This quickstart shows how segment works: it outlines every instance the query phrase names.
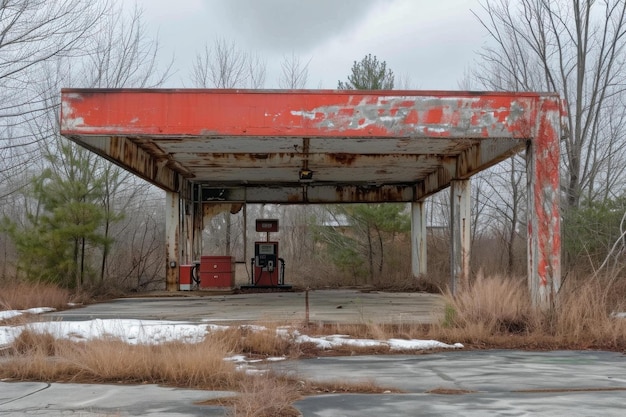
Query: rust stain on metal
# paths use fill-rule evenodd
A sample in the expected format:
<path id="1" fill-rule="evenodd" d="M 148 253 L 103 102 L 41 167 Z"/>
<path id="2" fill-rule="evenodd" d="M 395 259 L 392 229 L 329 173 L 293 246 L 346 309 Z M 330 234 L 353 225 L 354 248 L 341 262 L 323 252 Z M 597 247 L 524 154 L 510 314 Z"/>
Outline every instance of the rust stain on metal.
<path id="1" fill-rule="evenodd" d="M 230 208 L 230 212 L 231 214 L 235 214 L 239 213 L 242 209 L 243 207 L 243 203 L 235 203 L 237 204 L 232 204 Z"/>
<path id="2" fill-rule="evenodd" d="M 341 165 L 348 166 L 352 165 L 357 158 L 358 157 L 356 154 L 340 153 L 330 153 L 328 154 L 327 154 L 330 159 L 337 163 Z"/>
<path id="3" fill-rule="evenodd" d="M 383 187 L 379 186 L 360 186 L 352 187 L 336 186 L 336 192 L 337 200 L 340 201 L 376 202 L 393 201 L 406 201 L 406 187 L 402 186 L 387 186 Z"/>
<path id="4" fill-rule="evenodd" d="M 290 194 L 289 196 L 288 194 L 287 201 L 289 203 L 299 203 L 306 202 L 306 200 L 302 195 Z"/>
<path id="5" fill-rule="evenodd" d="M 459 155 L 457 163 L 457 177 L 463 177 L 467 175 L 467 173 L 474 172 L 481 164 L 481 146 L 473 146 L 468 148 Z"/>
<path id="6" fill-rule="evenodd" d="M 180 248 L 180 232 L 181 228 L 180 219 L 180 202 L 177 194 L 172 192 L 166 192 L 166 213 L 165 217 L 166 231 L 166 251 L 165 255 L 166 265 L 166 289 L 169 291 L 178 291 L 179 272 L 178 267 L 180 261 L 179 257 L 181 253 Z"/>
<path id="7" fill-rule="evenodd" d="M 202 208 L 203 216 L 209 219 L 221 213 L 226 212 L 230 212 L 233 204 L 227 203 L 203 203 Z"/>

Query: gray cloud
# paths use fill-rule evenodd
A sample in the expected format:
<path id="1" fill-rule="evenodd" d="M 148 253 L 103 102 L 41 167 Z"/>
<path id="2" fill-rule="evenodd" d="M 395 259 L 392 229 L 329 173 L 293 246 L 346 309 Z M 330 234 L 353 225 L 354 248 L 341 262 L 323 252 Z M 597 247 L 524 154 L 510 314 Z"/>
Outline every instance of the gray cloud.
<path id="1" fill-rule="evenodd" d="M 238 38 L 244 39 L 249 46 L 266 50 L 297 50 L 302 53 L 348 30 L 365 18 L 372 7 L 382 0 L 323 0 L 309 1 L 287 0 L 231 0 L 215 2 L 211 8 L 211 12 L 220 17 L 220 25 L 227 26 L 231 34 L 236 33 Z"/>
<path id="2" fill-rule="evenodd" d="M 158 30 L 162 56 L 165 62 L 174 55 L 173 76 L 165 87 L 190 87 L 190 69 L 197 55 L 207 43 L 210 48 L 218 38 L 234 43 L 243 51 L 256 53 L 266 62 L 267 74 L 265 88 L 277 88 L 283 59 L 294 53 L 309 64 L 308 88 L 336 88 L 338 80 L 345 80 L 353 63 L 370 52 L 386 62 L 396 75 L 397 86 L 426 89 L 454 89 L 484 40 L 482 28 L 469 9 L 478 7 L 478 0 L 177 0 L 136 0 L 145 8 L 147 25 L 154 34 Z M 411 83 L 402 83 L 400 78 L 409 78 Z"/>

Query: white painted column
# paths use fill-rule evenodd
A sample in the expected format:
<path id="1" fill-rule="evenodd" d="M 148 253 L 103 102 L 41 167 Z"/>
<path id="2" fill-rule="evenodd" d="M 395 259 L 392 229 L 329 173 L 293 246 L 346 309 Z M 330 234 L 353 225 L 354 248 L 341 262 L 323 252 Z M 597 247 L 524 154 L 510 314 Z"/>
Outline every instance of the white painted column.
<path id="1" fill-rule="evenodd" d="M 180 202 L 178 193 L 166 191 L 165 223 L 166 241 L 166 291 L 178 291 L 180 255 Z"/>
<path id="2" fill-rule="evenodd" d="M 451 189 L 450 193 L 451 199 L 450 209 L 451 243 L 450 253 L 451 257 L 451 290 L 453 294 L 468 287 L 470 271 L 470 247 L 471 225 L 470 221 L 471 217 L 471 184 L 469 179 L 467 180 L 453 180 L 451 183 Z"/>
<path id="3" fill-rule="evenodd" d="M 426 220 L 425 201 L 411 202 L 411 247 L 412 275 L 416 279 L 427 274 L 427 233 Z"/>

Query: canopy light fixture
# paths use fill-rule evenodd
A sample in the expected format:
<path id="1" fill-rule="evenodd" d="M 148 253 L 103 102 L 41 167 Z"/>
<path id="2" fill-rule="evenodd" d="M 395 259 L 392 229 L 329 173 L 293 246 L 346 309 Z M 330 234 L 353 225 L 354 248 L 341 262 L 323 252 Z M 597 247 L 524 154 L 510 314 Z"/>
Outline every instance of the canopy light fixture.
<path id="1" fill-rule="evenodd" d="M 299 172 L 299 177 L 300 181 L 312 181 L 313 179 L 313 171 L 306 169 L 301 169 Z"/>

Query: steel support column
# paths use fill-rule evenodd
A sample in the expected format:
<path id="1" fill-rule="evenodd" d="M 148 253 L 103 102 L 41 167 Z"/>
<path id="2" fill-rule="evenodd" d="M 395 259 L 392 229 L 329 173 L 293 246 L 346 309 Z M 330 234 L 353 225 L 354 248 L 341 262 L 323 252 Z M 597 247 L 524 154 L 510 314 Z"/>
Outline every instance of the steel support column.
<path id="1" fill-rule="evenodd" d="M 554 98 L 542 98 L 540 102 L 539 120 L 534 140 L 527 141 L 526 158 L 527 164 L 528 200 L 528 282 L 533 304 L 543 309 L 554 306 L 561 282 L 561 264 L 560 255 L 561 251 L 559 193 L 560 178 L 559 167 L 560 150 L 559 146 L 561 109 L 559 101 Z"/>
<path id="2" fill-rule="evenodd" d="M 453 180 L 451 183 L 451 189 L 450 193 L 451 199 L 450 210 L 451 248 L 450 252 L 451 278 L 451 284 L 450 288 L 453 294 L 468 287 L 470 271 L 470 262 L 471 204 L 470 200 L 471 194 L 471 184 L 469 179 L 465 180 Z"/>
<path id="3" fill-rule="evenodd" d="M 166 210 L 165 214 L 166 238 L 166 291 L 178 291 L 179 278 L 180 250 L 181 219 L 180 212 L 180 201 L 179 194 L 175 192 L 166 191 Z"/>
<path id="4" fill-rule="evenodd" d="M 418 278 L 425 275 L 427 272 L 427 233 L 426 222 L 425 201 L 419 201 L 417 202 L 411 203 L 411 249 L 412 273 L 414 278 Z"/>

